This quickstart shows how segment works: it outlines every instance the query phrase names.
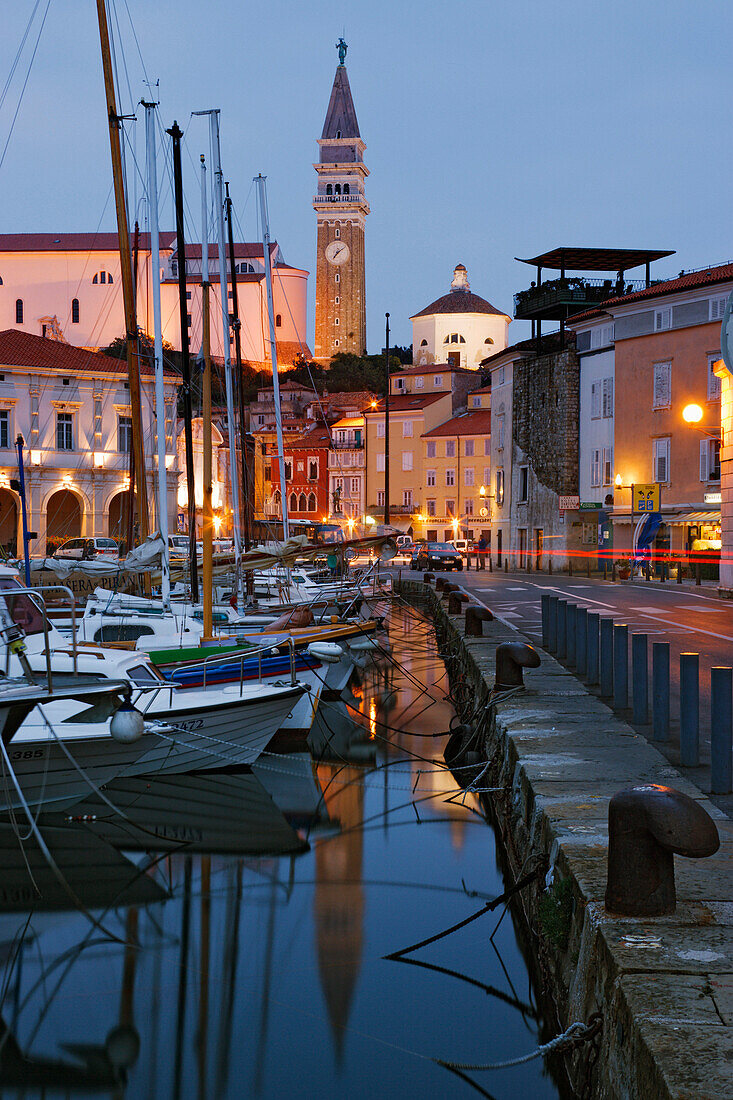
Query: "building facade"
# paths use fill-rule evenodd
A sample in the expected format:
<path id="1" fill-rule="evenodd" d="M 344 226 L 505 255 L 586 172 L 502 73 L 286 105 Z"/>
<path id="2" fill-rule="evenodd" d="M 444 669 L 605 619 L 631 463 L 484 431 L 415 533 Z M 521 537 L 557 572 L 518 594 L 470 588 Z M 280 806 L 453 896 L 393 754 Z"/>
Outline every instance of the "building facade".
<path id="1" fill-rule="evenodd" d="M 471 291 L 465 266 L 460 263 L 455 269 L 450 291 L 411 317 L 413 333 L 413 363 L 419 368 L 441 363 L 472 370 L 477 370 L 484 359 L 503 350 L 507 344 L 507 331 L 511 318 Z"/>
<path id="2" fill-rule="evenodd" d="M 313 199 L 317 222 L 316 300 L 315 315 L 315 358 L 326 362 L 339 351 L 362 355 L 366 352 L 365 247 L 365 220 L 369 212 L 364 186 L 368 171 L 362 160 L 366 144 L 361 138 L 344 59 L 344 48 L 337 68 L 319 146 L 319 161 L 314 167 L 318 176 L 317 192 Z"/>
<path id="3" fill-rule="evenodd" d="M 491 415 L 490 408 L 472 408 L 423 433 L 423 472 L 422 507 L 415 533 L 432 541 L 447 541 L 458 537 L 477 540 L 482 537 L 489 540 L 491 532 L 487 501 L 491 480 Z"/>
<path id="4" fill-rule="evenodd" d="M 329 494 L 333 515 L 342 515 L 351 531 L 362 524 L 366 510 L 366 418 L 362 415 L 340 418 L 331 427 L 331 450 L 329 456 Z"/>

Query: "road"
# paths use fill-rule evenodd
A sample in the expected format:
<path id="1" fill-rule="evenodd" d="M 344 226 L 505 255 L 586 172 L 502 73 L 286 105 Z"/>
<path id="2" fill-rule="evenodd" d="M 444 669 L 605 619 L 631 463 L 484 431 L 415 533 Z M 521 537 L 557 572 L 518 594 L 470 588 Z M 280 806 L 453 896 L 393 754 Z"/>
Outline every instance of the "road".
<path id="1" fill-rule="evenodd" d="M 733 602 L 717 598 L 716 589 L 684 584 L 636 581 L 612 583 L 601 580 L 557 575 L 471 571 L 443 575 L 462 585 L 500 617 L 507 620 L 532 643 L 541 645 L 541 597 L 544 592 L 567 598 L 629 627 L 629 633 L 640 632 L 648 635 L 650 661 L 652 641 L 666 641 L 670 643 L 671 737 L 669 744 L 657 746 L 679 768 L 679 653 L 698 652 L 700 664 L 700 768 L 680 769 L 705 790 L 709 790 L 710 730 L 710 666 L 733 666 Z M 733 808 L 732 796 L 719 802 L 726 809 Z M 416 578 L 421 575 L 403 568 L 403 576 Z M 649 737 L 650 726 L 638 726 L 640 732 Z M 631 723 L 630 709 L 622 716 Z"/>

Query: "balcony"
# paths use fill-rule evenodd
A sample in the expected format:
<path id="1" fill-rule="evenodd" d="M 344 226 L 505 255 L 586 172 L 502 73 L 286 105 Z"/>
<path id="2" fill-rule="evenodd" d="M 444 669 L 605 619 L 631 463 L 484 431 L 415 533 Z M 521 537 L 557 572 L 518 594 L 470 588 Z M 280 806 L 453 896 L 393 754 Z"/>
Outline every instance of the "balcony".
<path id="1" fill-rule="evenodd" d="M 363 441 L 332 441 L 332 448 L 335 450 L 362 450 L 364 446 Z"/>
<path id="2" fill-rule="evenodd" d="M 349 193 L 351 194 L 329 195 L 322 195 L 318 194 L 313 197 L 314 204 L 333 204 L 337 203 L 346 204 L 350 204 L 364 203 L 365 199 L 364 195 L 357 193 Z"/>
<path id="3" fill-rule="evenodd" d="M 587 279 L 574 277 L 549 280 L 514 295 L 514 315 L 516 319 L 537 320 L 563 320 L 598 305 L 609 298 L 643 289 L 648 285 L 644 280 L 618 282 L 610 279 Z"/>

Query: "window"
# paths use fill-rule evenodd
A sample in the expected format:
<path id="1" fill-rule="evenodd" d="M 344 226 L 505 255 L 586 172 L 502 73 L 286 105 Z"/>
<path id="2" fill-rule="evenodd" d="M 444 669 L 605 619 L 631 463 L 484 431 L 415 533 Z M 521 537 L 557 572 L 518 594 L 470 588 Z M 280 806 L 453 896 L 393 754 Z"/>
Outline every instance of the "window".
<path id="1" fill-rule="evenodd" d="M 415 387 L 418 388 L 423 388 L 424 386 L 424 379 L 421 375 L 415 379 Z"/>
<path id="2" fill-rule="evenodd" d="M 613 377 L 608 377 L 603 379 L 602 386 L 602 418 L 613 418 L 614 398 L 614 382 Z"/>
<path id="3" fill-rule="evenodd" d="M 335 194 L 340 195 L 341 193 L 341 185 L 337 183 L 335 186 Z"/>
<path id="4" fill-rule="evenodd" d="M 434 387 L 438 388 L 438 387 L 442 386 L 442 375 L 435 375 L 434 378 Z"/>
<path id="5" fill-rule="evenodd" d="M 292 480 L 292 460 L 285 460 L 284 464 L 285 474 L 285 480 Z"/>
<path id="6" fill-rule="evenodd" d="M 671 404 L 671 362 L 664 362 L 653 364 L 653 409 L 669 408 Z"/>
<path id="7" fill-rule="evenodd" d="M 655 310 L 655 331 L 661 331 L 670 329 L 671 325 L 671 308 L 667 308 L 665 309 Z"/>
<path id="8" fill-rule="evenodd" d="M 474 485 L 474 467 L 467 467 L 464 472 L 464 480 L 465 486 L 470 487 Z"/>
<path id="9" fill-rule="evenodd" d="M 435 458 L 437 446 L 435 441 L 428 441 L 427 446 L 426 457 L 431 458 Z"/>
<path id="10" fill-rule="evenodd" d="M 377 438 L 385 438 L 385 421 L 378 421 L 377 424 Z"/>
<path id="11" fill-rule="evenodd" d="M 340 238 L 340 229 L 341 228 L 337 227 L 335 229 L 335 236 L 336 238 Z"/>
<path id="12" fill-rule="evenodd" d="M 609 486 L 613 484 L 613 447 L 607 447 L 603 449 L 603 482 L 604 486 Z"/>
<path id="13" fill-rule="evenodd" d="M 338 284 L 340 283 L 340 273 L 336 271 L 335 276 L 335 283 Z"/>
<path id="14" fill-rule="evenodd" d="M 455 457 L 456 453 L 456 444 L 454 440 L 446 440 L 446 458 L 451 458 Z"/>
<path id="15" fill-rule="evenodd" d="M 22 299 L 17 299 L 15 307 L 16 317 L 16 324 L 24 324 L 24 307 Z"/>
<path id="16" fill-rule="evenodd" d="M 71 306 L 71 322 L 74 324 L 78 324 L 80 320 L 80 313 L 79 298 L 73 298 Z"/>
<path id="17" fill-rule="evenodd" d="M 336 489 L 339 493 L 343 493 L 344 487 L 344 480 L 342 477 L 338 477 L 333 480 L 334 491 Z"/>
<path id="18" fill-rule="evenodd" d="M 436 470 L 428 470 L 426 473 L 426 485 L 429 487 L 436 487 Z"/>
<path id="19" fill-rule="evenodd" d="M 308 459 L 308 480 L 315 481 L 313 480 L 318 480 L 318 459 Z"/>
<path id="20" fill-rule="evenodd" d="M 332 183 L 331 185 L 330 183 L 326 185 L 326 193 L 327 195 L 331 195 L 333 194 L 333 190 Z"/>
<path id="21" fill-rule="evenodd" d="M 474 503 L 473 499 L 469 498 L 464 503 L 464 512 L 466 516 L 473 516 L 474 512 Z"/>
<path id="22" fill-rule="evenodd" d="M 8 410 L 0 410 L 0 448 L 8 448 L 10 435 L 10 426 L 9 422 L 10 414 Z"/>
<path id="23" fill-rule="evenodd" d="M 472 396 L 472 407 L 477 408 L 481 408 L 481 396 Z"/>
<path id="24" fill-rule="evenodd" d="M 597 448 L 591 449 L 591 475 L 590 482 L 592 487 L 598 487 L 601 483 L 601 450 Z"/>
<path id="25" fill-rule="evenodd" d="M 340 304 L 340 297 L 337 295 L 336 294 L 334 301 L 335 299 L 335 304 L 338 305 Z"/>
<path id="26" fill-rule="evenodd" d="M 499 451 L 503 450 L 505 443 L 505 414 L 500 414 L 497 418 L 497 448 Z"/>
<path id="27" fill-rule="evenodd" d="M 385 472 L 385 453 L 378 453 L 376 456 L 376 468 L 377 472 Z"/>
<path id="28" fill-rule="evenodd" d="M 31 418 L 31 441 L 37 444 L 39 435 L 39 399 L 38 392 L 32 390 L 30 396 Z"/>
<path id="29" fill-rule="evenodd" d="M 360 486 L 360 478 L 351 478 L 351 495 L 358 495 Z"/>
<path id="30" fill-rule="evenodd" d="M 339 339 L 335 339 L 334 342 L 334 344 L 337 348 L 339 345 Z"/>
<path id="31" fill-rule="evenodd" d="M 718 400 L 721 395 L 721 380 L 715 373 L 714 366 L 720 357 L 718 353 L 708 355 L 707 396 L 709 400 Z"/>
<path id="32" fill-rule="evenodd" d="M 528 498 L 528 466 L 523 466 L 519 468 L 519 502 L 522 503 L 527 502 Z"/>
<path id="33" fill-rule="evenodd" d="M 504 384 L 505 380 L 505 366 L 501 365 L 503 366 L 498 367 L 495 372 L 496 376 L 494 384 L 499 385 Z"/>
<path id="34" fill-rule="evenodd" d="M 404 507 L 412 507 L 413 500 L 412 499 L 412 489 L 404 489 L 403 492 L 403 498 L 402 502 Z"/>
<path id="35" fill-rule="evenodd" d="M 118 426 L 117 449 L 119 453 L 130 454 L 132 447 L 132 417 L 120 415 L 118 418 Z"/>
<path id="36" fill-rule="evenodd" d="M 377 497 L 377 507 L 384 507 L 385 503 L 385 490 L 378 490 L 376 495 Z"/>
<path id="37" fill-rule="evenodd" d="M 484 456 L 490 456 L 491 452 L 491 441 L 490 436 L 484 439 Z"/>
<path id="38" fill-rule="evenodd" d="M 446 469 L 445 478 L 445 482 L 446 486 L 450 487 L 455 485 L 455 469 Z"/>
<path id="39" fill-rule="evenodd" d="M 191 329 L 192 323 L 192 317 L 191 313 L 187 313 L 186 318 L 187 328 Z"/>
<path id="40" fill-rule="evenodd" d="M 474 440 L 465 440 L 465 457 L 474 457 Z"/>
<path id="41" fill-rule="evenodd" d="M 413 436 L 413 420 L 404 420 L 402 426 L 402 434 L 404 438 Z"/>
<path id="42" fill-rule="evenodd" d="M 720 459 L 720 451 L 721 445 L 719 440 L 713 439 L 700 440 L 700 469 L 699 476 L 701 482 L 714 481 L 720 481 L 721 474 Z"/>
<path id="43" fill-rule="evenodd" d="M 305 493 L 301 493 L 298 499 L 298 510 L 302 512 L 307 510 L 307 502 Z"/>
<path id="44" fill-rule="evenodd" d="M 444 344 L 453 343 L 451 344 L 456 344 L 460 343 L 465 344 L 465 338 L 461 335 L 457 333 L 453 333 L 446 336 L 443 341 Z"/>
<path id="45" fill-rule="evenodd" d="M 245 261 L 235 265 L 235 273 L 240 274 L 254 273 L 254 268 L 252 264 Z"/>
<path id="46" fill-rule="evenodd" d="M 343 194 L 347 195 L 350 194 L 350 185 L 346 182 L 343 186 Z"/>
<path id="47" fill-rule="evenodd" d="M 721 320 L 724 314 L 727 301 L 727 296 L 710 299 L 710 320 Z"/>
<path id="48" fill-rule="evenodd" d="M 591 330 L 590 337 L 590 349 L 597 349 L 601 347 L 605 347 L 613 343 L 614 337 L 614 323 L 598 326 Z"/>
<path id="49" fill-rule="evenodd" d="M 340 325 L 340 320 L 337 316 L 334 320 L 335 327 Z"/>
<path id="50" fill-rule="evenodd" d="M 103 404 L 101 395 L 95 393 L 94 398 L 94 434 L 98 442 L 101 438 L 102 434 L 102 426 Z"/>
<path id="51" fill-rule="evenodd" d="M 413 468 L 413 451 L 402 451 L 402 471 L 411 471 Z"/>
<path id="52" fill-rule="evenodd" d="M 289 508 L 291 512 L 295 512 L 297 509 L 297 497 L 295 493 L 291 493 L 289 500 Z"/>
<path id="53" fill-rule="evenodd" d="M 601 417 L 601 381 L 596 381 L 591 384 L 591 419 L 597 419 Z"/>
<path id="54" fill-rule="evenodd" d="M 436 517 L 436 499 L 428 499 L 426 502 L 426 514 L 430 517 Z"/>
<path id="55" fill-rule="evenodd" d="M 502 506 L 504 502 L 504 469 L 497 469 L 495 477 L 495 498 L 497 506 Z"/>
<path id="56" fill-rule="evenodd" d="M 445 505 L 446 513 L 446 517 L 454 517 L 456 513 L 455 504 L 455 500 L 450 499 L 446 499 Z"/>
<path id="57" fill-rule="evenodd" d="M 671 442 L 670 438 L 653 440 L 653 480 L 664 484 L 669 482 L 670 478 L 670 446 Z"/>
<path id="58" fill-rule="evenodd" d="M 107 273 L 105 270 L 101 270 L 93 276 L 92 283 L 95 284 L 100 284 L 113 283 L 113 277 L 111 273 Z M 175 260 L 172 265 L 173 273 L 175 276 L 177 273 L 177 265 Z"/>
<path id="59" fill-rule="evenodd" d="M 73 415 L 69 413 L 57 413 L 57 450 L 73 450 Z"/>

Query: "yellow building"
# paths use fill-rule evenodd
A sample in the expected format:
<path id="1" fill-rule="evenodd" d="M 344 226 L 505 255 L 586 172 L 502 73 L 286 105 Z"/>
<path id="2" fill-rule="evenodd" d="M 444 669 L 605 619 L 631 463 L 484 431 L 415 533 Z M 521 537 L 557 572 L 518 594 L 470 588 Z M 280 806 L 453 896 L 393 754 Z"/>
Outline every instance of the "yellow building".
<path id="1" fill-rule="evenodd" d="M 481 406 L 474 407 L 426 431 L 422 437 L 424 478 L 421 490 L 421 511 L 415 526 L 414 535 L 433 541 L 446 541 L 458 537 L 478 540 L 482 535 L 489 541 L 490 537 L 489 506 L 487 496 L 490 490 L 490 411 L 488 390 L 471 396 L 470 401 L 481 401 Z"/>

